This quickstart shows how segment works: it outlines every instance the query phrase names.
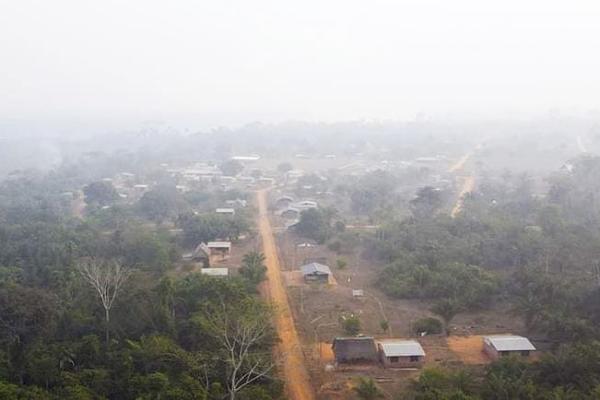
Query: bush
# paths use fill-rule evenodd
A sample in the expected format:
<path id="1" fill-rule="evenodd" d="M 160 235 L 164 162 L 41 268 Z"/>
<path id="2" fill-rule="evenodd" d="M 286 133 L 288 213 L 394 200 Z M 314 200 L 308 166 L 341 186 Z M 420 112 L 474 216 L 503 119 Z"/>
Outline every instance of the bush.
<path id="1" fill-rule="evenodd" d="M 417 334 L 422 332 L 426 332 L 429 334 L 438 334 L 442 333 L 443 329 L 443 324 L 439 319 L 431 317 L 426 317 L 428 318 L 423 318 L 416 321 L 413 325 L 413 332 Z"/>
<path id="2" fill-rule="evenodd" d="M 342 325 L 344 330 L 346 334 L 351 335 L 353 336 L 358 334 L 360 331 L 361 325 L 360 320 L 358 316 L 351 314 L 353 315 L 346 316 L 342 316 Z"/>

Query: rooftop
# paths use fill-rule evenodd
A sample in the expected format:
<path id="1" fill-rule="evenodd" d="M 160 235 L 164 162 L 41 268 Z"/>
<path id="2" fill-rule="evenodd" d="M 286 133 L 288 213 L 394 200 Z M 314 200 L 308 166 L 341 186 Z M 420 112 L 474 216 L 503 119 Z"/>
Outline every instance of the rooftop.
<path id="1" fill-rule="evenodd" d="M 383 352 L 386 357 L 397 357 L 420 356 L 425 356 L 425 353 L 420 343 L 414 340 L 387 340 L 379 343 Z"/>
<path id="2" fill-rule="evenodd" d="M 231 247 L 231 242 L 225 241 L 215 241 L 213 242 L 208 242 L 207 244 L 208 248 L 225 248 L 230 249 Z"/>
<path id="3" fill-rule="evenodd" d="M 229 272 L 228 268 L 203 268 L 200 270 L 201 274 L 212 276 L 228 276 L 228 272 Z"/>
<path id="4" fill-rule="evenodd" d="M 321 274 L 321 275 L 325 274 L 330 275 L 331 271 L 329 267 L 325 265 L 315 262 L 308 264 L 302 266 L 301 269 L 303 275 L 314 274 Z"/>
<path id="5" fill-rule="evenodd" d="M 491 336 L 484 336 L 484 342 L 488 343 L 498 351 L 531 351 L 536 350 L 532 343 L 526 338 L 521 336 L 509 335 L 495 335 Z"/>

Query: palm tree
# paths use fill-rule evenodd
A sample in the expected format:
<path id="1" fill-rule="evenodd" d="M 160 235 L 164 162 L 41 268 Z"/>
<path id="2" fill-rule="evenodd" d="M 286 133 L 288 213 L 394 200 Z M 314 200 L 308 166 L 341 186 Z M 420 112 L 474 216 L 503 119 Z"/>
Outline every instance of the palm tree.
<path id="1" fill-rule="evenodd" d="M 266 278 L 266 273 L 267 269 L 264 264 L 266 259 L 264 254 L 256 251 L 252 251 L 244 255 L 242 259 L 242 266 L 239 272 L 244 277 L 250 282 L 256 285 L 258 284 Z"/>

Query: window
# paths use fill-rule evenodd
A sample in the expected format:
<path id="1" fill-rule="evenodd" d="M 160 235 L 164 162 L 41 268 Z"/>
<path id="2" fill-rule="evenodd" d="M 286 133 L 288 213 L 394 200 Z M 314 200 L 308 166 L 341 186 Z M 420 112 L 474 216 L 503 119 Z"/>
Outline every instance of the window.
<path id="1" fill-rule="evenodd" d="M 520 352 L 521 356 L 526 357 L 528 357 L 530 355 L 530 351 L 526 350 Z"/>
<path id="2" fill-rule="evenodd" d="M 389 357 L 390 364 L 391 363 L 398 363 L 399 361 L 399 357 L 395 356 L 391 356 L 393 357 Z"/>
<path id="3" fill-rule="evenodd" d="M 509 356 L 509 352 L 507 351 L 502 351 L 500 352 L 501 356 L 502 356 L 504 357 Z"/>
<path id="4" fill-rule="evenodd" d="M 420 357 L 418 356 L 410 356 L 410 362 L 418 362 L 420 361 Z"/>

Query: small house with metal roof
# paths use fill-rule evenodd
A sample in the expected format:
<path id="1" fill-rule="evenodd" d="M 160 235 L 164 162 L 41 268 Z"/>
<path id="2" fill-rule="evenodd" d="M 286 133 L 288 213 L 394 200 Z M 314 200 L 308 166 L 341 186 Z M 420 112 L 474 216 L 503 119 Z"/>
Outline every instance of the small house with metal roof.
<path id="1" fill-rule="evenodd" d="M 415 367 L 419 367 L 424 363 L 425 353 L 420 343 L 415 340 L 410 340 L 390 339 L 378 342 L 377 346 L 378 350 L 379 358 L 384 367 L 400 368 Z"/>
<path id="2" fill-rule="evenodd" d="M 483 337 L 484 351 L 490 358 L 495 359 L 506 356 L 513 355 L 517 355 L 523 357 L 529 357 L 536 349 L 532 343 L 525 337 L 513 335 L 492 335 Z"/>
<path id="3" fill-rule="evenodd" d="M 311 282 L 328 283 L 331 272 L 330 268 L 326 265 L 314 262 L 301 266 L 301 271 L 305 282 Z"/>
<path id="4" fill-rule="evenodd" d="M 333 341 L 332 348 L 336 363 L 348 363 L 375 362 L 377 359 L 377 350 L 374 338 L 367 336 L 360 337 L 336 337 Z"/>

